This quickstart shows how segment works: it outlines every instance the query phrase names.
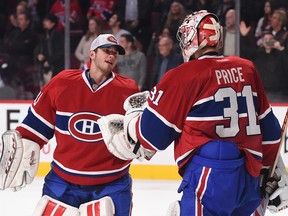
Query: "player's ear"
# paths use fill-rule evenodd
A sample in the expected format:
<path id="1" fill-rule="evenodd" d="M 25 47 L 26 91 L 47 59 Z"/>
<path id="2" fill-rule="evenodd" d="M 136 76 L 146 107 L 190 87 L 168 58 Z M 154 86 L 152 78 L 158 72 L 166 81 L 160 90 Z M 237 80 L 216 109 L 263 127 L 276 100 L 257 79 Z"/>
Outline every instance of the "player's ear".
<path id="1" fill-rule="evenodd" d="M 89 54 L 90 59 L 94 59 L 97 51 L 95 50 L 91 50 L 90 49 Z"/>

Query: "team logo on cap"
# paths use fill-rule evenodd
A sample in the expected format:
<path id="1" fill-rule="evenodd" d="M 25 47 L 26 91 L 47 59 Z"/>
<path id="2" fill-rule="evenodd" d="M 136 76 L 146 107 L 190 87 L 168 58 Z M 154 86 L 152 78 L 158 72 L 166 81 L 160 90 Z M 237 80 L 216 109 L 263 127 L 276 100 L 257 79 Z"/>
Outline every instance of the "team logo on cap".
<path id="1" fill-rule="evenodd" d="M 114 36 L 110 36 L 106 39 L 109 41 L 113 43 L 116 43 L 117 45 L 117 41 L 115 37 Z"/>

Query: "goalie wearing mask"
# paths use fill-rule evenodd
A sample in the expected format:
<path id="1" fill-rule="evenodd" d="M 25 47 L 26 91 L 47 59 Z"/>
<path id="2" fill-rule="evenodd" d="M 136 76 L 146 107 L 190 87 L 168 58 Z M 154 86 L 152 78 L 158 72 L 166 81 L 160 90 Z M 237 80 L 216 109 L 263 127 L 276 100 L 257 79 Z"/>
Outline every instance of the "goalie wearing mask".
<path id="1" fill-rule="evenodd" d="M 0 190 L 11 188 L 15 190 L 19 190 L 32 182 L 37 171 L 40 155 L 40 149 L 55 135 L 56 145 L 51 166 L 51 170 L 45 177 L 42 196 L 34 212 L 33 216 L 52 215 L 57 211 L 58 215 L 69 216 L 88 215 L 127 216 L 131 215 L 132 203 L 132 180 L 129 174 L 130 160 L 121 160 L 109 152 L 103 140 L 97 121 L 100 117 L 113 113 L 124 115 L 123 103 L 128 96 L 138 92 L 137 82 L 117 74 L 112 71 L 117 62 L 118 56 L 126 53 L 112 34 L 101 34 L 92 42 L 89 54 L 92 66 L 87 70 L 66 70 L 62 71 L 50 81 L 41 91 L 30 107 L 27 115 L 21 124 L 14 130 L 9 130 L 2 135 L 2 151 L 0 161 Z M 119 117 L 120 127 L 123 119 Z"/>
<path id="2" fill-rule="evenodd" d="M 107 128 L 111 127 L 111 119 L 105 120 L 108 116 L 101 118 L 99 122 L 101 130 L 108 132 L 104 138 L 110 152 L 121 158 L 121 153 L 126 151 L 119 148 L 121 146 L 132 153 L 131 156 L 149 158 L 153 152 L 165 150 L 174 141 L 174 156 L 183 180 L 180 185 L 178 191 L 183 193 L 181 200 L 172 204 L 168 211 L 168 215 L 194 216 L 199 215 L 251 215 L 261 203 L 262 197 L 260 190 L 260 174 L 261 170 L 269 169 L 274 163 L 280 142 L 281 131 L 279 123 L 272 110 L 266 96 L 259 76 L 252 62 L 235 56 L 225 57 L 217 53 L 222 44 L 222 30 L 217 16 L 206 11 L 199 11 L 187 16 L 179 28 L 177 35 L 184 59 L 183 64 L 167 72 L 159 83 L 150 92 L 145 106 L 134 108 L 126 105 L 135 98 L 132 94 L 123 104 L 126 111 L 124 119 L 124 131 L 123 135 L 109 133 Z M 261 182 L 263 191 L 265 191 L 266 182 Z M 134 96 L 139 99 L 139 93 Z M 145 98 L 145 93 L 141 93 Z"/>

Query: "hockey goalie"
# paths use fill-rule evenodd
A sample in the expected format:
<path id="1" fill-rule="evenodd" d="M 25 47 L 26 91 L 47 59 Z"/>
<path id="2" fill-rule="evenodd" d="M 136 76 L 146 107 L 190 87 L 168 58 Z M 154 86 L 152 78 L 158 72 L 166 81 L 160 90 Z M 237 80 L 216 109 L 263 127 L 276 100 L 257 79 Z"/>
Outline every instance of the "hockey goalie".
<path id="1" fill-rule="evenodd" d="M 0 190 L 10 189 L 15 191 L 19 190 L 32 182 L 38 168 L 41 149 L 54 137 L 56 145 L 53 154 L 53 158 L 50 164 L 51 168 L 45 177 L 41 197 L 32 216 L 54 215 L 69 216 L 116 216 L 131 215 L 132 209 L 132 180 L 129 170 L 133 158 L 138 155 L 137 151 L 128 160 L 123 160 L 110 153 L 103 139 L 104 134 L 100 131 L 97 121 L 101 117 L 114 113 L 120 116 L 126 114 L 123 104 L 128 97 L 140 91 L 137 82 L 113 72 L 119 55 L 125 55 L 125 50 L 112 34 L 100 34 L 91 44 L 89 52 L 90 68 L 86 70 L 71 69 L 63 70 L 49 81 L 42 89 L 29 108 L 27 114 L 21 123 L 15 129 L 5 132 L 2 137 L 0 167 Z M 117 121 L 121 127 L 121 117 Z"/>
<path id="2" fill-rule="evenodd" d="M 124 117 L 124 134 L 113 133 L 114 124 L 110 124 L 113 131 L 109 129 L 109 122 L 115 122 L 107 116 L 108 120 L 108 137 L 105 142 L 110 152 L 124 159 L 131 159 L 132 154 L 139 153 L 138 149 L 142 149 L 145 157 L 147 151 L 163 151 L 174 142 L 174 158 L 182 179 L 177 192 L 182 193 L 181 200 L 175 202 L 169 210 L 169 215 L 191 216 L 234 215 L 248 216 L 253 214 L 262 201 L 262 197 L 260 193 L 260 169 L 269 168 L 274 165 L 280 144 L 281 128 L 277 118 L 274 114 L 266 95 L 257 70 L 251 61 L 233 56 L 226 57 L 221 55 L 219 51 L 223 43 L 222 29 L 219 19 L 216 15 L 204 10 L 188 14 L 178 29 L 177 36 L 185 63 L 167 72 L 155 87 L 150 92 L 147 102 L 147 107 L 140 111 L 127 111 Z M 270 182 L 270 197 L 271 201 L 268 208 L 276 212 L 286 206 L 286 171 L 278 166 L 276 183 Z M 279 204 L 273 203 L 276 199 L 280 200 Z M 262 187 L 266 188 L 265 181 Z M 114 144 L 118 141 L 119 145 Z"/>

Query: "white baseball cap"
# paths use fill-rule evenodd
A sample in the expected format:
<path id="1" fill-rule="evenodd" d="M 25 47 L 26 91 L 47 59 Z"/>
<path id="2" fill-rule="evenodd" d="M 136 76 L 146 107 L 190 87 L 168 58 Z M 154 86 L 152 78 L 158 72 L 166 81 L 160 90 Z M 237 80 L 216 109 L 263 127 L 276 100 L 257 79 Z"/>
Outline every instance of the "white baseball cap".
<path id="1" fill-rule="evenodd" d="M 119 53 L 119 55 L 124 55 L 125 53 L 125 49 L 120 45 L 119 44 L 117 40 L 114 35 L 110 34 L 101 34 L 95 39 L 94 40 L 91 45 L 90 50 L 94 50 L 98 48 L 107 48 L 113 46 L 115 46 L 117 49 Z"/>

